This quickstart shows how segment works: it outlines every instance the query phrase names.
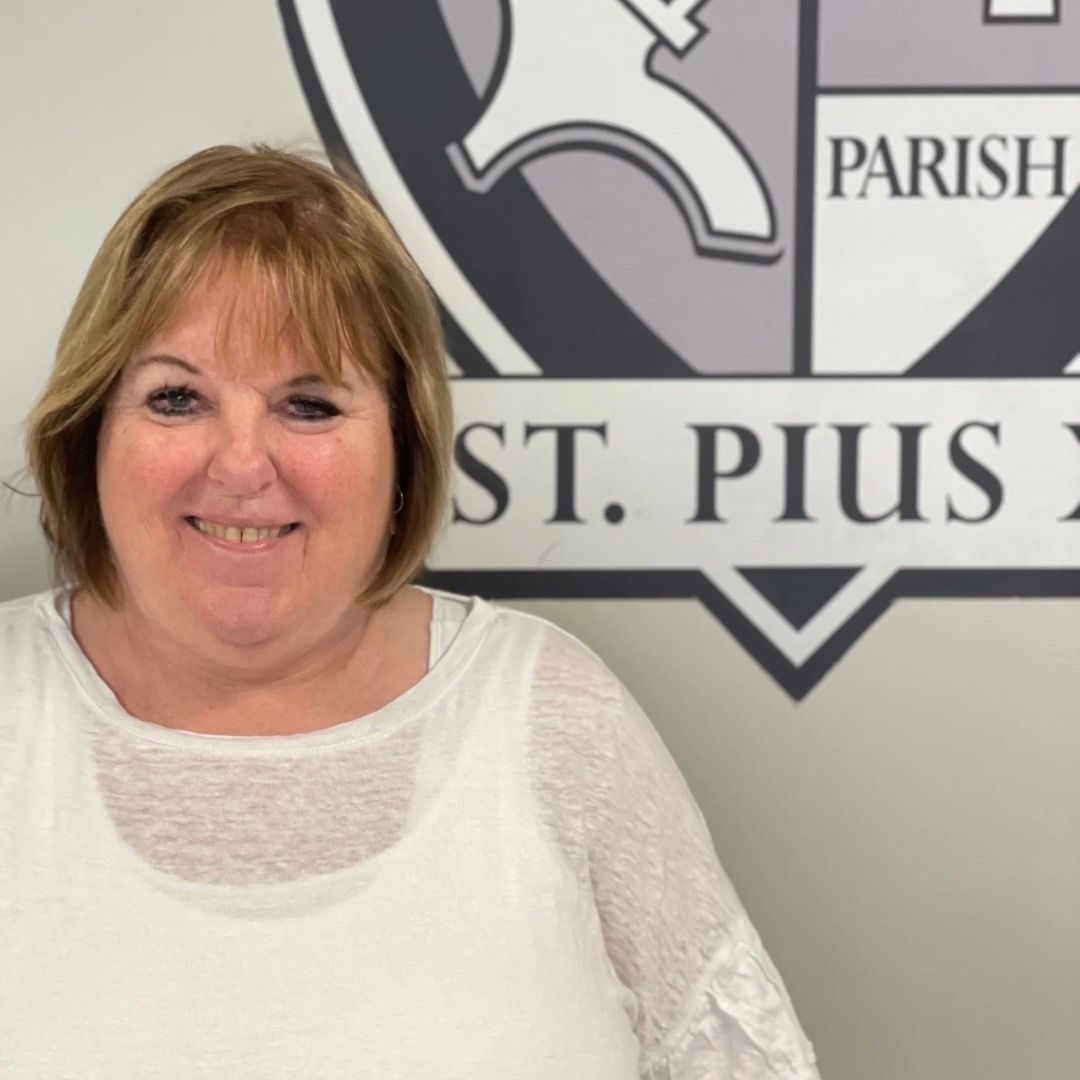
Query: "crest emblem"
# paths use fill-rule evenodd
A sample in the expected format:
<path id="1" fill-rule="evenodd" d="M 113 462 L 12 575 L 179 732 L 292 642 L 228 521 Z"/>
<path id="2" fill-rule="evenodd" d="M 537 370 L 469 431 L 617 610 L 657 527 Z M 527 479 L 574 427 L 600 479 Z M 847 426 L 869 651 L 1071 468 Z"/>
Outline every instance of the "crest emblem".
<path id="1" fill-rule="evenodd" d="M 280 0 L 289 42 L 310 105 L 329 149 L 355 163 L 438 293 L 445 315 L 458 424 L 453 518 L 429 563 L 432 583 L 497 596 L 698 597 L 795 699 L 805 695 L 897 596 L 1078 595 L 1080 587 L 1080 329 L 1080 24 L 1062 17 L 1063 0 L 816 0 L 441 0 L 405 5 L 353 0 Z"/>

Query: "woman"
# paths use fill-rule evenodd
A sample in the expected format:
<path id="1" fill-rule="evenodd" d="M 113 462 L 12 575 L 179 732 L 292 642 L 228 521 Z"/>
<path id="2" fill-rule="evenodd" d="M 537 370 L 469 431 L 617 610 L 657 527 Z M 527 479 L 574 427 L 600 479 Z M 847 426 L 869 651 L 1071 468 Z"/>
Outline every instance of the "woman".
<path id="1" fill-rule="evenodd" d="M 64 586 L 0 606 L 0 956 L 0 1044 L 7 1078 L 150 1077 L 596 1078 L 816 1077 L 812 1056 L 782 984 L 717 862 L 701 815 L 653 729 L 609 671 L 579 643 L 547 623 L 479 600 L 410 586 L 443 513 L 450 453 L 450 409 L 437 316 L 421 276 L 367 197 L 326 168 L 284 152 L 217 147 L 171 168 L 126 209 L 97 254 L 60 341 L 55 368 L 29 422 L 29 459 Z"/>

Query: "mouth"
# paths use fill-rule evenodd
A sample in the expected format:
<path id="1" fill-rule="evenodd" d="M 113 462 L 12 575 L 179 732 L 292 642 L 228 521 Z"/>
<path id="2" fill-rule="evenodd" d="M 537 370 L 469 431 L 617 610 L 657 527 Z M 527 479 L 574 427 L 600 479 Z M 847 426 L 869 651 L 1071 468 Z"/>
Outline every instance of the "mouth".
<path id="1" fill-rule="evenodd" d="M 268 527 L 249 525 L 225 525 L 188 515 L 184 520 L 201 534 L 212 539 L 235 545 L 262 545 L 281 538 L 301 528 L 299 521 L 277 526 Z"/>

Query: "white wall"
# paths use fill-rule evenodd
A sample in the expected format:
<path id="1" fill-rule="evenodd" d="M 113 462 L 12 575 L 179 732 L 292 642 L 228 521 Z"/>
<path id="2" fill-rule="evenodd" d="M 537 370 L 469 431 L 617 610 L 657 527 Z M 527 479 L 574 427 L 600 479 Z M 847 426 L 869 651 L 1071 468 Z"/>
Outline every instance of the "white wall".
<path id="1" fill-rule="evenodd" d="M 900 601 L 802 703 L 796 707 L 697 602 L 535 602 L 521 605 L 556 620 L 595 646 L 640 698 L 684 770 L 709 820 L 722 859 L 786 980 L 828 1080 L 1066 1080 L 1080 1075 L 1080 786 L 1077 782 L 1080 604 L 1061 601 Z M 0 285 L 4 388 L 0 403 L 0 476 L 7 478 L 21 465 L 19 425 L 43 382 L 60 325 L 98 241 L 132 194 L 165 165 L 209 143 L 258 139 L 311 147 L 317 139 L 287 53 L 275 6 L 253 0 L 32 5 L 6 0 L 0 48 L 3 238 Z M 0 600 L 46 586 L 47 566 L 30 499 L 0 500 Z"/>

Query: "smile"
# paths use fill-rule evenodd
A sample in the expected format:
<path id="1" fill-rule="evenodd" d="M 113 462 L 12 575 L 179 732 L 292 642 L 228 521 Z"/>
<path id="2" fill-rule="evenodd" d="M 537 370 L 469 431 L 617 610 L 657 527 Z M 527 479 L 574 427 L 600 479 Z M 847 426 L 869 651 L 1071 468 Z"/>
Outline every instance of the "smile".
<path id="1" fill-rule="evenodd" d="M 285 536 L 299 528 L 300 524 L 296 522 L 274 527 L 266 527 L 225 525 L 191 516 L 184 519 L 204 535 L 226 542 L 244 544 L 260 544 Z"/>

